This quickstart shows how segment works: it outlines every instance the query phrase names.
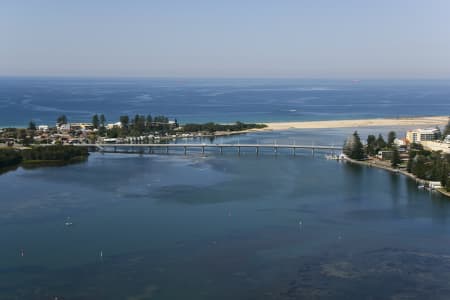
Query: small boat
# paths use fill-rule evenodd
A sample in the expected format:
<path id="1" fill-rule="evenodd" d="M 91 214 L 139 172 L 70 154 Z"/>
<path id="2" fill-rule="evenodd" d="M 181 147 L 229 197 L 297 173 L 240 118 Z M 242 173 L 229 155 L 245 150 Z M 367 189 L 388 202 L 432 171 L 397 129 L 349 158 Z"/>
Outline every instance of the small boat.
<path id="1" fill-rule="evenodd" d="M 420 185 L 419 184 L 418 189 L 425 189 L 425 186 L 424 185 Z"/>
<path id="2" fill-rule="evenodd" d="M 73 222 L 70 221 L 70 217 L 67 217 L 67 218 L 64 224 L 66 227 L 69 227 L 73 225 Z"/>
<path id="3" fill-rule="evenodd" d="M 331 155 L 325 155 L 325 158 L 328 160 L 340 160 L 341 158 L 340 156 L 333 154 Z"/>

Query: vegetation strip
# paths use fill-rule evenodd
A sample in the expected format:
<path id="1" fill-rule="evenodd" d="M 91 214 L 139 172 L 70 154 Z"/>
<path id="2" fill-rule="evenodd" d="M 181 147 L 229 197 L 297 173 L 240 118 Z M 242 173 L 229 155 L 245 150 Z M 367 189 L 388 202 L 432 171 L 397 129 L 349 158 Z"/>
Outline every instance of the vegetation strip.
<path id="1" fill-rule="evenodd" d="M 0 169 L 5 169 L 10 167 L 22 165 L 25 166 L 49 166 L 62 165 L 85 160 L 88 156 L 88 149 L 84 147 L 77 147 L 70 145 L 56 145 L 52 147 L 30 147 L 21 149 L 13 148 L 0 148 Z"/>

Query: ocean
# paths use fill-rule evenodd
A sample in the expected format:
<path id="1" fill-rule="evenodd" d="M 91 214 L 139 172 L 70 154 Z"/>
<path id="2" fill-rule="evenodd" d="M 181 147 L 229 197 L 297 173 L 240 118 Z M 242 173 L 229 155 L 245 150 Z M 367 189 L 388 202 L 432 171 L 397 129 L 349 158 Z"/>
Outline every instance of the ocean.
<path id="1" fill-rule="evenodd" d="M 414 181 L 399 174 L 325 159 L 326 151 L 298 151 L 295 157 L 287 151 L 255 153 L 243 150 L 239 156 L 234 151 L 198 153 L 192 150 L 186 155 L 91 154 L 87 162 L 67 166 L 30 169 L 19 168 L 0 175 L 0 299 L 76 299 L 142 300 L 147 299 L 253 299 L 257 300 L 330 299 L 448 299 L 450 275 L 450 201 L 439 194 L 418 189 Z M 449 88 L 444 82 L 409 82 L 261 81 L 214 81 L 120 80 L 87 80 L 1 79 L 1 120 L 4 125 L 22 124 L 32 118 L 49 124 L 58 114 L 66 113 L 70 120 L 87 120 L 94 111 L 114 118 L 124 113 L 168 114 L 183 122 L 224 121 L 267 121 L 312 120 L 434 114 L 447 115 Z M 250 133 L 206 142 L 243 143 L 297 143 L 322 145 L 341 144 L 354 128 L 341 128 Z M 358 128 L 363 140 L 370 133 L 385 133 L 392 128 Z M 74 225 L 65 226 L 68 219 Z"/>
<path id="2" fill-rule="evenodd" d="M 164 115 L 177 119 L 180 123 L 199 122 L 234 122 L 238 120 L 247 122 L 300 121 L 412 116 L 450 114 L 450 81 L 389 81 L 313 80 L 251 79 L 233 80 L 217 79 L 213 80 L 189 79 L 87 79 L 67 78 L 63 79 L 47 78 L 0 78 L 0 126 L 26 126 L 31 119 L 39 124 L 53 125 L 59 115 L 66 114 L 70 122 L 90 121 L 94 113 L 104 114 L 110 123 L 118 121 L 120 115 L 150 114 L 155 115 Z"/>

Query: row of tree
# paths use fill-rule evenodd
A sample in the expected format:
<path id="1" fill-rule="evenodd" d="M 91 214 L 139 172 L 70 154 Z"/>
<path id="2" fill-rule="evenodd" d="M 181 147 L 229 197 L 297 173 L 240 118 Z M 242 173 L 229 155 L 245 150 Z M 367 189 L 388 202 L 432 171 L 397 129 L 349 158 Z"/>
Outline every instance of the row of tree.
<path id="1" fill-rule="evenodd" d="M 375 135 L 368 135 L 367 140 L 366 154 L 369 156 L 373 156 L 377 154 L 380 150 L 385 150 L 392 149 L 396 148 L 394 143 L 396 138 L 396 133 L 393 131 L 389 131 L 387 141 L 386 141 L 380 133 L 377 138 Z"/>
<path id="2" fill-rule="evenodd" d="M 366 147 L 364 147 L 357 131 L 355 131 L 346 141 L 343 149 L 345 154 L 350 158 L 359 160 L 363 159 L 368 156 L 372 156 L 376 155 L 379 151 L 384 150 L 396 150 L 397 148 L 394 143 L 396 138 L 396 134 L 394 131 L 390 131 L 388 134 L 387 142 L 380 133 L 377 138 L 375 135 L 369 135 L 367 138 L 367 142 Z"/>
<path id="3" fill-rule="evenodd" d="M 450 180 L 449 176 L 450 168 L 450 154 L 443 154 L 442 152 L 430 151 L 424 150 L 422 145 L 418 144 L 411 144 L 409 147 L 408 160 L 406 168 L 408 172 L 413 174 L 418 178 L 431 181 L 440 181 L 442 185 L 449 191 L 450 189 Z M 377 139 L 374 135 L 369 135 L 366 147 L 363 145 L 357 132 L 355 131 L 345 142 L 343 150 L 344 154 L 353 159 L 362 160 L 373 153 L 378 150 L 388 149 L 392 151 L 391 162 L 391 167 L 397 167 L 400 165 L 401 161 L 398 149 L 394 144 L 395 136 L 393 132 L 389 133 L 387 143 L 380 134 Z"/>
<path id="4" fill-rule="evenodd" d="M 430 151 L 424 150 L 422 146 L 418 144 L 412 144 L 410 148 L 408 161 L 407 166 L 407 171 L 413 174 L 417 177 L 421 179 L 433 181 L 441 181 L 442 186 L 446 187 L 448 192 L 450 189 L 450 180 L 449 176 L 450 168 L 450 154 L 443 154 L 442 152 Z"/>
<path id="5" fill-rule="evenodd" d="M 243 123 L 238 121 L 233 124 L 219 124 L 211 122 L 202 124 L 198 124 L 190 123 L 183 126 L 183 132 L 208 132 L 212 133 L 218 131 L 239 131 L 258 128 L 264 128 L 268 126 L 264 124 L 247 123 Z"/>
<path id="6" fill-rule="evenodd" d="M 3 168 L 17 165 L 24 161 L 49 161 L 68 162 L 75 158 L 86 157 L 88 156 L 88 152 L 87 148 L 83 147 L 66 146 L 60 145 L 54 145 L 56 146 L 42 147 L 34 147 L 29 149 L 21 150 L 14 149 L 8 148 L 0 148 L 0 169 Z"/>
<path id="7" fill-rule="evenodd" d="M 86 147 L 79 147 L 64 145 L 54 145 L 56 146 L 40 147 L 33 147 L 29 149 L 26 149 L 21 152 L 22 159 L 26 161 L 40 160 L 43 161 L 62 161 L 66 162 L 72 159 L 80 157 L 88 157 L 88 151 Z"/>

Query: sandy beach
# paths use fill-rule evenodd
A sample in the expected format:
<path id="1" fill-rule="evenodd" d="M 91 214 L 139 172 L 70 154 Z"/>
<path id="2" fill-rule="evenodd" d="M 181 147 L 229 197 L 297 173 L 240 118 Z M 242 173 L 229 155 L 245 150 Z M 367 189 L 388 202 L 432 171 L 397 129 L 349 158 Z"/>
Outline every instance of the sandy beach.
<path id="1" fill-rule="evenodd" d="M 294 122 L 281 122 L 265 123 L 268 127 L 265 129 L 274 130 L 303 129 L 312 129 L 335 128 L 347 128 L 370 127 L 404 126 L 410 126 L 411 129 L 428 127 L 441 126 L 446 125 L 450 117 L 446 116 L 430 116 L 426 117 L 416 117 L 394 118 L 361 119 L 349 120 L 338 120 L 316 121 Z"/>

